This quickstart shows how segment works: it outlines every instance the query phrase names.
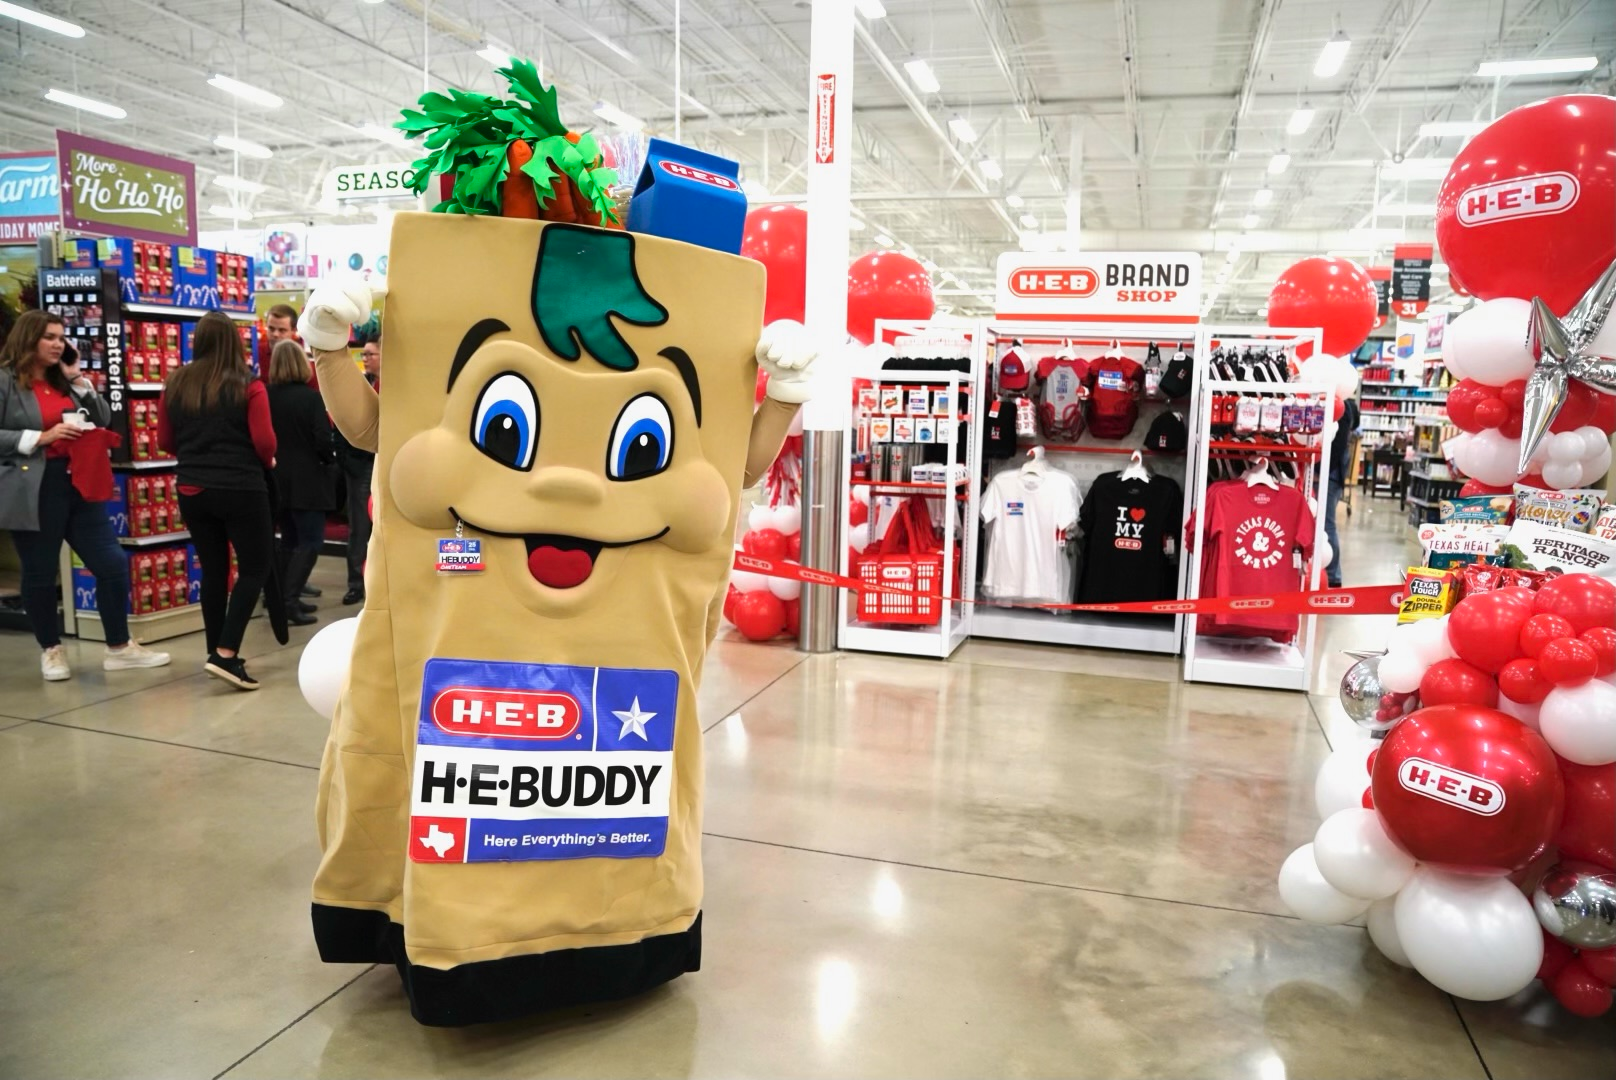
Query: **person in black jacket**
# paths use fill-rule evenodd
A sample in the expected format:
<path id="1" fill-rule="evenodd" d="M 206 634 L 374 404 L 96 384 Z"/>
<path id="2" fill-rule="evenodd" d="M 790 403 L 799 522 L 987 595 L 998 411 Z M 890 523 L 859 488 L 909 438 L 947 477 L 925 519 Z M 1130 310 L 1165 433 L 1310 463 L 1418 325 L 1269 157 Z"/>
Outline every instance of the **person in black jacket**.
<path id="1" fill-rule="evenodd" d="M 176 456 L 179 502 L 202 568 L 201 601 L 208 653 L 205 671 L 243 690 L 259 689 L 239 654 L 242 638 L 271 569 L 273 536 L 266 470 L 275 467 L 276 442 L 266 390 L 247 365 L 245 347 L 228 315 L 210 311 L 198 321 L 193 340 L 193 359 L 170 376 L 158 404 L 159 446 Z M 238 576 L 233 589 L 229 582 L 231 548 L 236 555 Z"/>
<path id="2" fill-rule="evenodd" d="M 277 445 L 274 475 L 278 504 L 281 541 L 277 555 L 282 571 L 280 575 L 288 623 L 307 626 L 316 622 L 312 606 L 304 604 L 299 597 L 317 561 L 324 538 L 326 512 L 335 505 L 330 470 L 336 459 L 332 431 L 320 393 L 310 383 L 312 370 L 301 345 L 289 339 L 278 342 L 272 350 L 267 375 L 269 404 Z"/>
<path id="3" fill-rule="evenodd" d="M 1326 496 L 1325 519 L 1326 534 L 1332 550 L 1332 557 L 1327 569 L 1327 585 L 1331 588 L 1342 588 L 1341 551 L 1337 528 L 1337 512 L 1351 468 L 1350 454 L 1353 438 L 1359 424 L 1360 414 L 1357 402 L 1350 397 L 1344 400 L 1344 411 L 1337 423 L 1335 434 L 1329 446 L 1329 471 Z"/>

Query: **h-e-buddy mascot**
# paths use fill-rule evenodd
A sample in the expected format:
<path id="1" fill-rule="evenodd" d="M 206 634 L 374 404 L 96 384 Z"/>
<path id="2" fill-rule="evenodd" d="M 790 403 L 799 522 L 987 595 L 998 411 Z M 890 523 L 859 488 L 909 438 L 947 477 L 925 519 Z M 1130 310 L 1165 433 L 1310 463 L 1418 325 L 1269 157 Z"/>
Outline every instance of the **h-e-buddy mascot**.
<path id="1" fill-rule="evenodd" d="M 300 321 L 330 414 L 349 442 L 377 454 L 365 602 L 322 764 L 316 817 L 324 855 L 313 886 L 313 923 L 323 960 L 396 964 L 418 1022 L 457 1025 L 507 1019 L 549 1008 L 628 997 L 700 967 L 702 748 L 695 693 L 727 584 L 739 495 L 772 461 L 802 400 L 813 353 L 796 326 L 761 335 L 764 268 L 741 257 L 613 228 L 601 188 L 552 157 L 551 183 L 591 209 L 567 222 L 454 214 L 400 214 L 393 223 L 383 329 L 388 355 L 384 392 L 373 391 L 346 353 L 350 325 L 369 318 L 372 291 L 358 280 L 316 288 Z M 770 372 L 768 398 L 753 412 L 757 366 Z"/>

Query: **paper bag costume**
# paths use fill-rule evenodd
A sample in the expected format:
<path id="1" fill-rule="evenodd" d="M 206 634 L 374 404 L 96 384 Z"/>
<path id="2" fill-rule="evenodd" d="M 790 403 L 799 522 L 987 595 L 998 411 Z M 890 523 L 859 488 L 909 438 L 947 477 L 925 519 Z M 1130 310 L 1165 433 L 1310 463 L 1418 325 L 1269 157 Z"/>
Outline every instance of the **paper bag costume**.
<path id="1" fill-rule="evenodd" d="M 729 572 L 739 489 L 776 454 L 796 407 L 768 401 L 753 415 L 765 272 L 755 262 L 681 243 L 600 228 L 488 217 L 403 214 L 394 219 L 383 330 L 388 357 L 385 392 L 377 397 L 344 353 L 321 353 L 318 378 L 335 422 L 354 445 L 376 449 L 373 531 L 351 671 L 323 758 L 317 814 L 324 856 L 314 885 L 314 932 L 327 962 L 395 962 L 419 1022 L 449 1025 L 506 1019 L 542 1009 L 629 996 L 699 967 L 701 948 L 701 742 L 695 692 Z"/>

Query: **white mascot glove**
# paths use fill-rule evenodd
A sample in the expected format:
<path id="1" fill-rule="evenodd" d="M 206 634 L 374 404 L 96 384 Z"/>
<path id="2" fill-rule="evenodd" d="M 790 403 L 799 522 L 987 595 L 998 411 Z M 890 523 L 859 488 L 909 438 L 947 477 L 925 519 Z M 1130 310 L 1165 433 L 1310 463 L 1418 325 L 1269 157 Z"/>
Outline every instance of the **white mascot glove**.
<path id="1" fill-rule="evenodd" d="M 757 362 L 769 375 L 766 396 L 782 403 L 800 405 L 812 396 L 812 365 L 819 355 L 804 326 L 792 320 L 778 320 L 764 327 L 756 349 Z"/>
<path id="2" fill-rule="evenodd" d="M 319 284 L 311 295 L 298 322 L 298 332 L 308 346 L 316 351 L 329 352 L 343 349 L 349 344 L 352 326 L 364 323 L 370 318 L 374 296 L 385 294 L 385 285 L 381 281 L 369 282 L 357 276 L 344 276 Z"/>

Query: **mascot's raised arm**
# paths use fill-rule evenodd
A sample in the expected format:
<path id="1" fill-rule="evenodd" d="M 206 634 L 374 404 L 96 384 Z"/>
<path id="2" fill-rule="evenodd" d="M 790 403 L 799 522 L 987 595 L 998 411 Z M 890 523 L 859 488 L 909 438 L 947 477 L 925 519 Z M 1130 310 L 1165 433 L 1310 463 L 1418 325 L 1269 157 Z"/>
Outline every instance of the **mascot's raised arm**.
<path id="1" fill-rule="evenodd" d="M 456 191 L 435 213 L 399 214 L 393 223 L 382 331 L 389 352 L 385 391 L 373 391 L 346 353 L 350 326 L 370 317 L 372 287 L 357 281 L 321 285 L 307 304 L 299 329 L 317 356 L 321 393 L 347 440 L 376 454 L 366 593 L 322 765 L 317 814 L 323 857 L 313 888 L 313 927 L 324 960 L 397 965 L 417 1020 L 441 1026 L 499 1020 L 554 1007 L 629 996 L 700 967 L 702 750 L 695 688 L 728 578 L 740 490 L 771 463 L 806 392 L 813 351 L 795 323 L 762 330 L 764 268 L 737 255 L 650 233 L 623 229 L 592 139 L 567 135 L 528 64 L 503 69 L 516 100 L 428 94 L 400 127 L 429 136 L 417 180 L 453 174 Z M 767 399 L 753 411 L 758 366 L 770 373 Z"/>

